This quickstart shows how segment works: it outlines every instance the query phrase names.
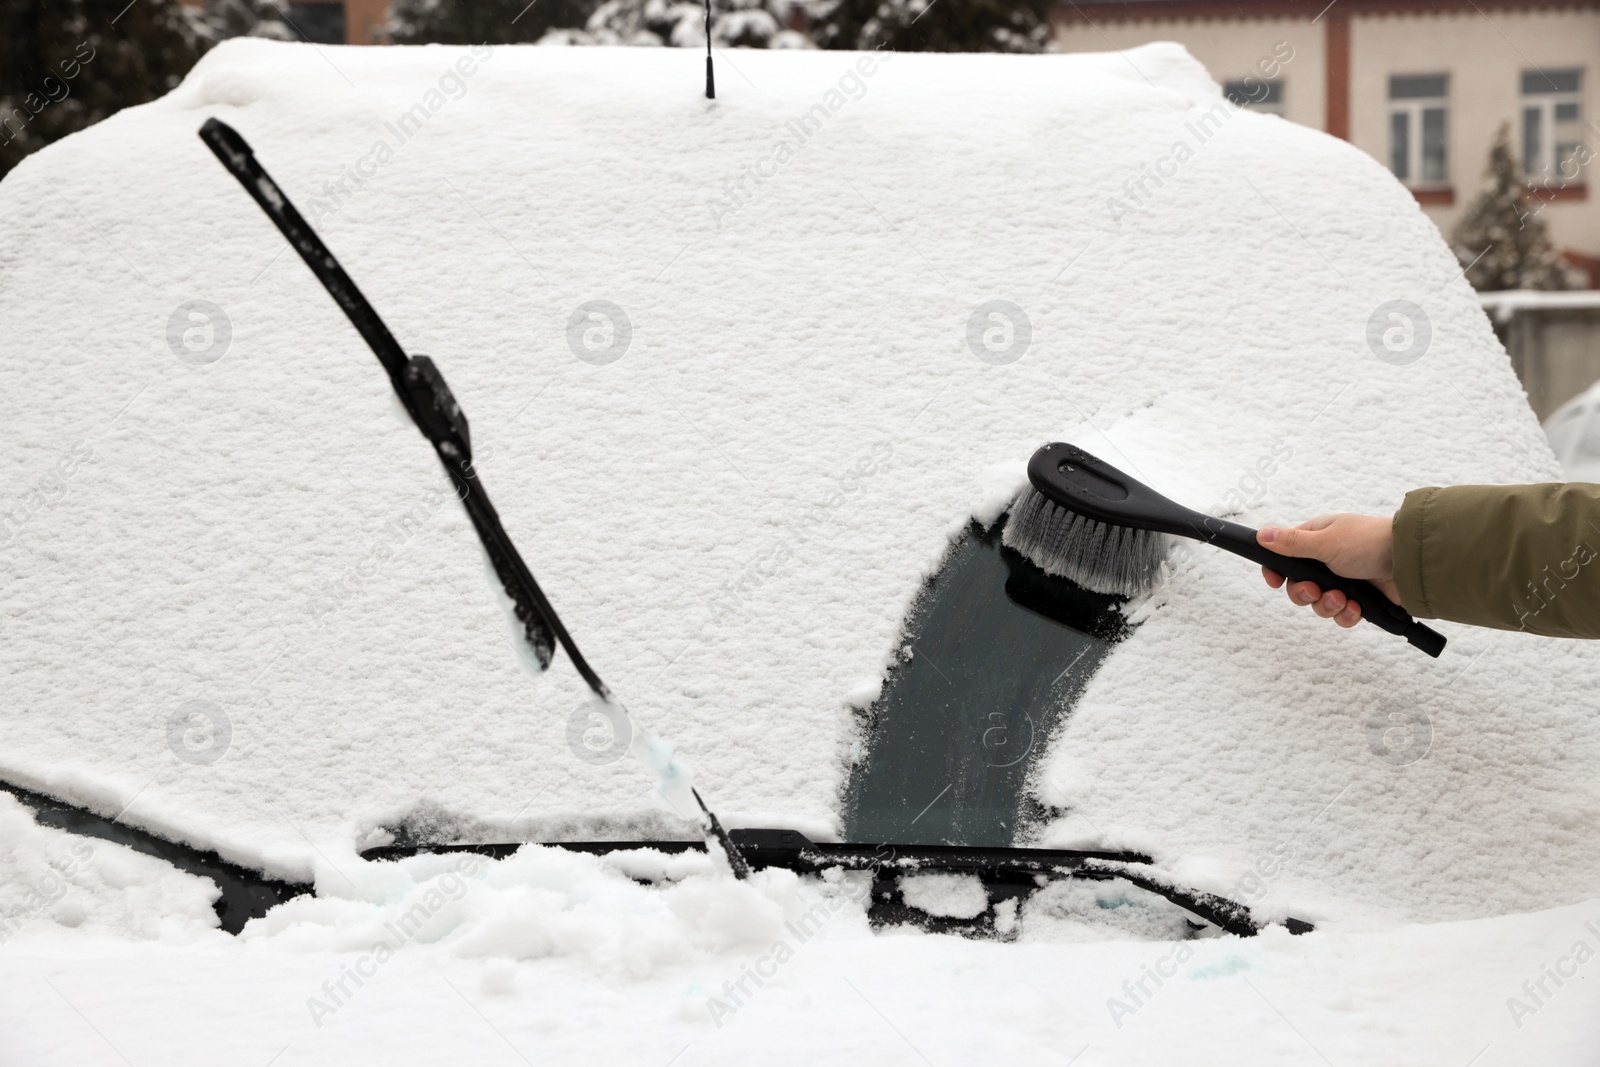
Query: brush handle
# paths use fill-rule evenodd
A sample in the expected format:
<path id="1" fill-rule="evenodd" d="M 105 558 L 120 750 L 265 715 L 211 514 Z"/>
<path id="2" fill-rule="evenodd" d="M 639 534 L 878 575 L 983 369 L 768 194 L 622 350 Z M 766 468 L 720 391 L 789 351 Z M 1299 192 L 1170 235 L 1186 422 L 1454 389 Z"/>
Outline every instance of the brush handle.
<path id="1" fill-rule="evenodd" d="M 1369 582 L 1337 575 L 1320 561 L 1285 556 L 1260 546 L 1255 530 L 1185 508 L 1074 445 L 1057 442 L 1043 445 L 1030 459 L 1027 476 L 1036 490 L 1056 506 L 1100 523 L 1138 530 L 1146 530 L 1200 540 L 1268 567 L 1290 580 L 1315 582 L 1324 591 L 1337 589 L 1360 606 L 1363 619 L 1401 637 L 1436 659 L 1445 647 L 1446 638 L 1416 620 Z"/>
<path id="2" fill-rule="evenodd" d="M 1193 536 L 1271 569 L 1293 582 L 1309 581 L 1319 586 L 1323 591 L 1337 590 L 1360 606 L 1362 618 L 1391 633 L 1404 637 L 1413 645 L 1432 657 L 1439 657 L 1447 643 L 1443 635 L 1419 622 L 1369 581 L 1339 576 L 1319 560 L 1286 556 L 1261 546 L 1257 540 L 1257 531 L 1246 526 L 1207 516 L 1196 516 L 1200 519 Z"/>

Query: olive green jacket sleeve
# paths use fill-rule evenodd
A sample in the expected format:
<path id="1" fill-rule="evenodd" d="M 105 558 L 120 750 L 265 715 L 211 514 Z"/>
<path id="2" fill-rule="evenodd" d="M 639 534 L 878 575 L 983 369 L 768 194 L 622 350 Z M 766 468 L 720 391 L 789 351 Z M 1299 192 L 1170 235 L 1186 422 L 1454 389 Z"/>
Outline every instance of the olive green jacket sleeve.
<path id="1" fill-rule="evenodd" d="M 1551 483 L 1534 485 L 1430 487 L 1409 492 L 1394 519 L 1394 578 L 1404 607 L 1415 616 L 1558 637 L 1600 638 L 1600 485 L 1584 483 Z"/>

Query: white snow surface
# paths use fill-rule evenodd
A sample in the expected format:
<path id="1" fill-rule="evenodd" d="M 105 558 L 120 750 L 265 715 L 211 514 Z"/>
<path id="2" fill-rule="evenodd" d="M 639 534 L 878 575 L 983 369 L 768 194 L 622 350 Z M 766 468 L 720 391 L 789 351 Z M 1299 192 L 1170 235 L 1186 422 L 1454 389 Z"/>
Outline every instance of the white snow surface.
<path id="1" fill-rule="evenodd" d="M 929 915 L 970 919 L 980 916 L 990 907 L 984 885 L 977 876 L 945 873 L 904 875 L 897 881 L 905 902 Z"/>
<path id="2" fill-rule="evenodd" d="M 753 885 L 716 874 L 665 892 L 601 877 L 592 858 L 529 850 L 471 875 L 407 868 L 393 887 L 426 923 L 407 941 L 383 929 L 404 919 L 398 906 L 365 910 L 337 897 L 298 905 L 294 927 L 234 939 L 215 931 L 185 941 L 109 939 L 41 923 L 0 950 L 0 1064 L 33 1067 L 98 1063 L 637 1063 L 716 1064 L 852 1062 L 936 1064 L 1037 1062 L 1112 1067 L 1171 1064 L 1176 1050 L 1198 1067 L 1321 1063 L 1577 1065 L 1592 1064 L 1600 1011 L 1591 975 L 1600 938 L 1600 904 L 1594 901 L 1531 914 L 1292 937 L 1278 927 L 1250 940 L 1062 942 L 1056 938 L 999 943 L 917 933 L 871 934 L 847 887 L 760 876 Z M 453 923 L 485 903 L 495 939 L 472 941 Z M 820 917 L 804 927 L 784 916 L 802 907 Z M 522 864 L 518 888 L 500 868 Z"/>
<path id="3" fill-rule="evenodd" d="M 118 936 L 180 942 L 193 939 L 219 924 L 211 904 L 219 892 L 210 880 L 184 874 L 166 862 L 134 852 L 123 846 L 39 826 L 30 811 L 9 794 L 0 793 L 0 946 L 18 937 L 54 927 Z"/>
<path id="4" fill-rule="evenodd" d="M 539 678 L 524 671 L 482 576 L 476 540 L 423 439 L 393 415 L 387 379 L 345 318 L 194 132 L 213 114 L 243 133 L 410 351 L 434 356 L 470 417 L 484 479 L 513 538 L 590 659 L 640 724 L 672 743 L 724 821 L 834 835 L 859 705 L 894 658 L 903 612 L 970 516 L 997 516 L 1040 442 L 1073 440 L 1182 502 L 1258 524 L 1341 510 L 1386 514 L 1416 485 L 1549 480 L 1560 472 L 1476 299 L 1434 226 L 1382 166 L 1346 143 L 1272 117 L 1231 111 L 1204 70 L 1173 44 L 1113 55 L 876 57 L 810 52 L 728 52 L 714 104 L 699 97 L 699 57 L 667 49 L 338 49 L 236 39 L 216 48 L 175 91 L 35 154 L 0 184 L 0 483 L 3 493 L 0 774 L 280 874 L 316 878 L 323 899 L 296 903 L 258 935 L 335 950 L 404 896 L 352 855 L 398 818 L 534 838 L 694 834 L 638 761 L 569 746 L 569 720 L 588 696 L 563 655 Z M 1346 633 L 1291 607 L 1238 558 L 1194 550 L 1146 603 L 1043 758 L 1035 793 L 1058 812 L 1038 842 L 1142 849 L 1191 883 L 1338 931 L 1575 906 L 1597 883 L 1600 648 L 1440 624 L 1452 644 L 1437 662 L 1368 625 Z M 1032 342 L 1012 363 L 977 357 L 968 322 L 990 300 L 1023 308 Z M 215 362 L 197 362 L 207 332 L 169 344 L 175 312 L 194 299 L 223 308 L 232 341 Z M 1415 304 L 1430 324 L 1419 358 L 1395 360 L 1389 302 Z M 462 945 L 542 909 L 536 894 L 463 917 Z M 579 312 L 591 300 L 623 308 L 632 337 L 613 363 L 591 361 L 626 332 Z M 426 117 L 382 162 L 373 148 L 415 104 Z M 667 934 L 707 952 L 733 950 L 686 919 Z M 613 871 L 600 916 L 642 908 Z M 594 935 L 598 960 L 650 951 Z M 817 104 L 824 116 L 804 142 L 789 128 Z M 960 945 L 949 953 L 997 962 L 1005 947 Z M 923 943 L 895 943 L 914 974 Z"/>

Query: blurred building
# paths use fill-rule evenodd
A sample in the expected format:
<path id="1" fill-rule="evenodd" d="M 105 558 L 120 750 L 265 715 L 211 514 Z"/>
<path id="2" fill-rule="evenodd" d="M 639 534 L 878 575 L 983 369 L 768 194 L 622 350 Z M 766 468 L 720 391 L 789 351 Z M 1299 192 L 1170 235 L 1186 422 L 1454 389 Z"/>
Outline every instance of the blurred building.
<path id="1" fill-rule="evenodd" d="M 1538 212 L 1567 263 L 1589 274 L 1591 286 L 1600 287 L 1600 208 L 1589 192 L 1590 161 L 1600 143 L 1595 82 L 1600 60 L 1600 0 L 1126 0 L 1066 1 L 1053 14 L 1054 39 L 1063 51 L 1107 51 L 1155 41 L 1178 41 L 1206 66 L 1235 102 L 1343 137 L 1391 167 L 1446 235 L 1479 189 L 1497 129 L 1507 123 Z"/>

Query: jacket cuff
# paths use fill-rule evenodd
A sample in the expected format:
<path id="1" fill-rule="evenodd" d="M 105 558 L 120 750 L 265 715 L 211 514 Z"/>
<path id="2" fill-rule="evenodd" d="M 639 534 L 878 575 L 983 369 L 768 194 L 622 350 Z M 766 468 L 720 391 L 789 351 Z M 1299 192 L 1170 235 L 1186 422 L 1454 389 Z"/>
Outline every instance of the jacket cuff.
<path id="1" fill-rule="evenodd" d="M 1401 606 L 1416 618 L 1438 618 L 1428 598 L 1423 550 L 1430 516 L 1429 510 L 1435 496 L 1440 490 L 1436 487 L 1425 487 L 1407 493 L 1401 507 L 1394 516 L 1392 528 L 1393 550 L 1393 577 L 1401 599 Z"/>

